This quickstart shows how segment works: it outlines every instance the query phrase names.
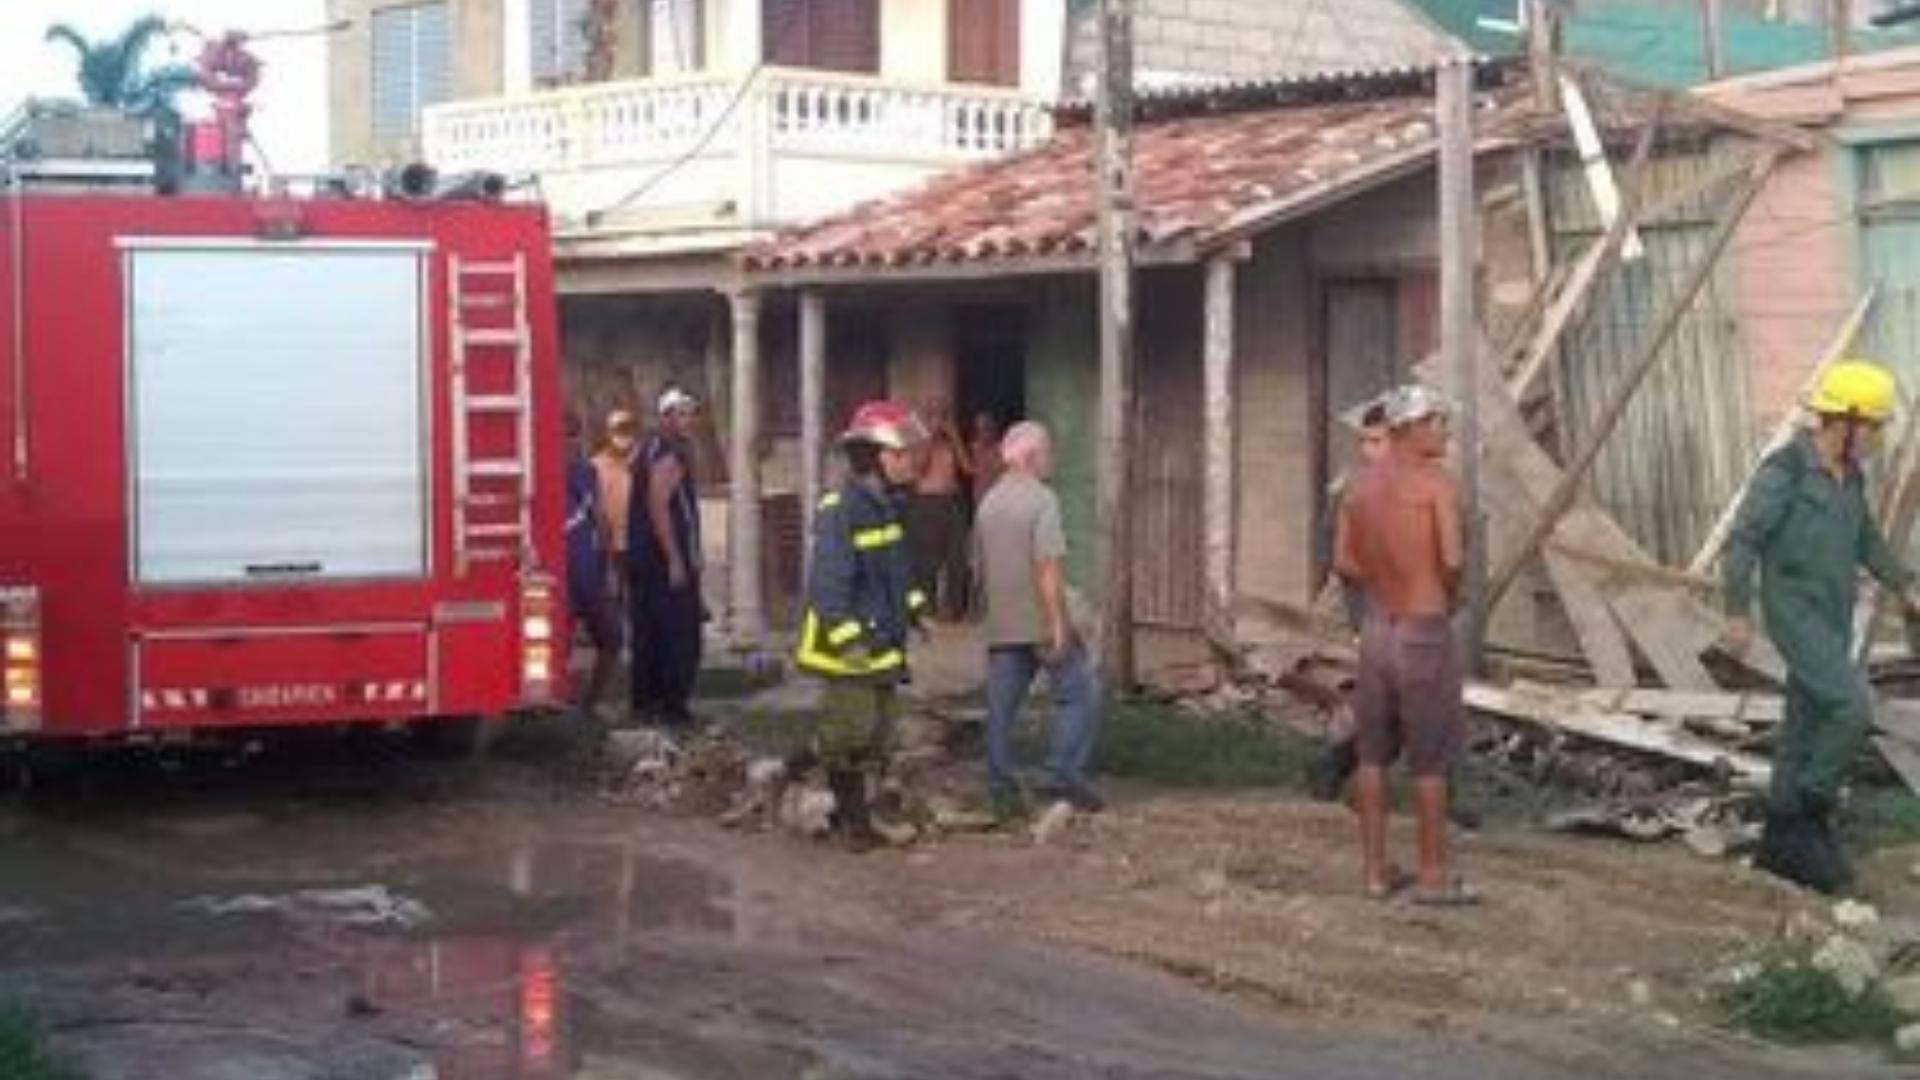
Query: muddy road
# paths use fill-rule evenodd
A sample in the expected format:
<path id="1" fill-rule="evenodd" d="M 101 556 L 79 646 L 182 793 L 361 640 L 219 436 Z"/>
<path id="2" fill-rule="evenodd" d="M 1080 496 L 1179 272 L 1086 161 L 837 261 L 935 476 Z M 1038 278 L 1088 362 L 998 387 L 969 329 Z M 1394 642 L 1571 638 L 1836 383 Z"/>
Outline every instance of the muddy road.
<path id="1" fill-rule="evenodd" d="M 126 1078 L 502 1080 L 509 1078 L 1273 1078 L 1671 1076 L 1834 1074 L 1834 1059 L 1792 1059 L 1671 1027 L 1670 1020 L 1604 1022 L 1540 1011 L 1524 1017 L 1527 1036 L 1424 1021 L 1342 989 L 1339 1009 L 1246 992 L 1154 960 L 1149 923 L 1089 927 L 1113 885 L 1078 860 L 986 840 L 855 859 L 783 837 L 727 833 L 710 824 L 603 804 L 561 760 L 430 761 L 389 747 L 327 744 L 229 765 L 97 767 L 82 788 L 0 795 L 0 996 L 27 1001 L 98 1080 Z M 1176 935 L 1221 916 L 1217 899 L 1161 912 Z M 1251 925 L 1234 927 L 1250 951 L 1315 947 Z M 1128 830 L 1129 813 L 1159 829 L 1169 811 L 1147 794 L 1102 828 Z M 1093 834 L 1080 838 L 1120 856 L 1152 835 Z M 1392 954 L 1377 969 L 1385 1000 L 1394 1000 Z"/>

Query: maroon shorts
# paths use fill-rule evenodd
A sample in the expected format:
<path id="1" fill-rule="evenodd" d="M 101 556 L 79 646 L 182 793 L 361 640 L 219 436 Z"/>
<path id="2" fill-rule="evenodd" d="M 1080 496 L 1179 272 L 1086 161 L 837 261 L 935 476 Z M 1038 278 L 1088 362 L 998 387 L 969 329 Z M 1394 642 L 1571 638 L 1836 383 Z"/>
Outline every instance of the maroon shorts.
<path id="1" fill-rule="evenodd" d="M 1361 637 L 1359 674 L 1355 694 L 1356 749 L 1361 764 L 1387 766 L 1404 752 L 1410 769 L 1417 776 L 1444 775 L 1464 748 L 1465 732 L 1462 672 L 1449 620 L 1443 616 L 1393 617 L 1382 614 L 1369 616 Z"/>

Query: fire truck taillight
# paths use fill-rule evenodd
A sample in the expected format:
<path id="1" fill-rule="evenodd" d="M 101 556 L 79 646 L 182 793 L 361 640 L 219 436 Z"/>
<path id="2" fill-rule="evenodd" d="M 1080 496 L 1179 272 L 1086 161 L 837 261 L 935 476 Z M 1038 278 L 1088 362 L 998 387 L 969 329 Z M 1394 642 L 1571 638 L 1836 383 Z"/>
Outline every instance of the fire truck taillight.
<path id="1" fill-rule="evenodd" d="M 555 645 L 556 600 L 554 582 L 550 577 L 534 574 L 523 579 L 521 602 L 521 630 L 522 698 L 531 703 L 546 703 L 552 700 L 555 684 L 554 665 L 557 652 Z"/>
<path id="2" fill-rule="evenodd" d="M 34 586 L 0 587 L 0 662 L 0 670 L 4 670 L 4 697 L 0 697 L 0 730 L 35 730 L 40 727 L 42 711 L 42 664 L 39 592 Z"/>

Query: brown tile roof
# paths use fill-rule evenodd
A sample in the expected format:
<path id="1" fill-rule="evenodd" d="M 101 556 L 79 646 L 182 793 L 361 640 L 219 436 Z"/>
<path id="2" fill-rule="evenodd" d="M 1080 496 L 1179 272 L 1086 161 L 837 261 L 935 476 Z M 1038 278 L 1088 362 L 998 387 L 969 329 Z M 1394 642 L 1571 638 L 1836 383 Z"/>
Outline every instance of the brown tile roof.
<path id="1" fill-rule="evenodd" d="M 1422 162 L 1432 150 L 1435 135 L 1431 97 L 1412 95 L 1146 119 L 1135 128 L 1135 188 L 1141 244 L 1149 252 L 1217 239 L 1272 214 L 1281 214 Z M 1044 145 L 1023 154 L 941 176 L 917 190 L 879 200 L 834 217 L 792 230 L 744 253 L 743 264 L 753 272 L 926 268 L 1000 260 L 1069 259 L 1090 255 L 1096 243 L 1091 127 L 1070 123 Z"/>

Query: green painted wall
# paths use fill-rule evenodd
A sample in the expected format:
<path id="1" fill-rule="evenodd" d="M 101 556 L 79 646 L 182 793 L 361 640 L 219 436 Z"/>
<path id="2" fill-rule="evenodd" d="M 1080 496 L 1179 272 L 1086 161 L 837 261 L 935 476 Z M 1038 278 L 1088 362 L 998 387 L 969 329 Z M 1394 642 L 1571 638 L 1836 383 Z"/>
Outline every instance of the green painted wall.
<path id="1" fill-rule="evenodd" d="M 1060 497 L 1069 546 L 1068 571 L 1070 582 L 1091 601 L 1095 600 L 1095 523 L 1097 444 L 1098 362 L 1095 296 L 1090 281 L 1053 281 L 1038 289 L 1030 324 L 1033 329 L 1027 357 L 1026 393 L 1028 418 L 1045 424 L 1053 435 L 1056 460 L 1054 485 Z"/>

